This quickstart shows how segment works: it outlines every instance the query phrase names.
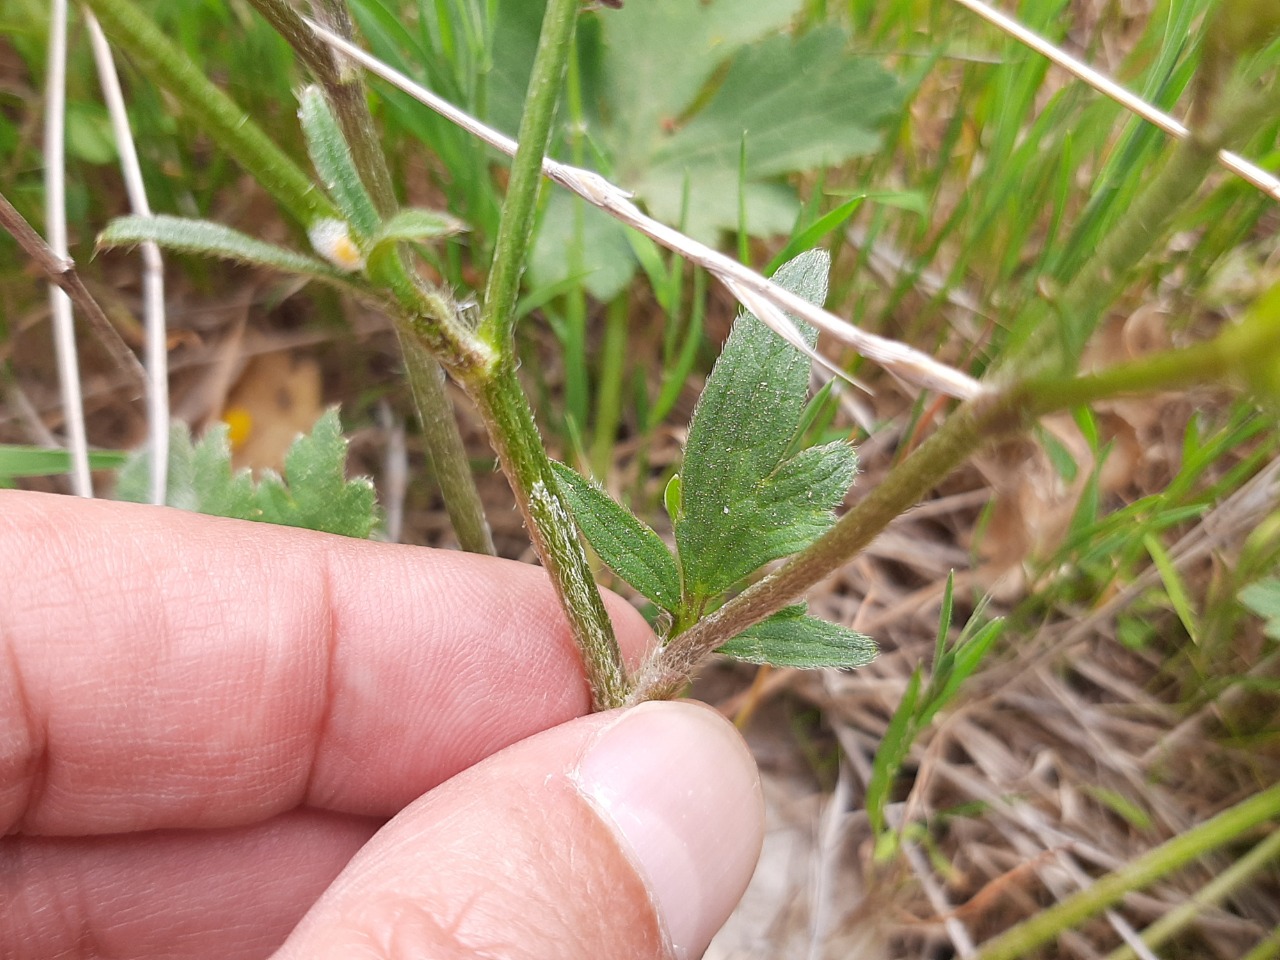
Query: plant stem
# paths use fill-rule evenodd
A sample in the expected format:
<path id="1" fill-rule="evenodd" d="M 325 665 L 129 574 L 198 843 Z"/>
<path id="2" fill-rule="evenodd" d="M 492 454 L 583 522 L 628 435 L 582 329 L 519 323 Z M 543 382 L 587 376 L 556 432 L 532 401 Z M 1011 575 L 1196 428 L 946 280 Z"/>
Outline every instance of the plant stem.
<path id="1" fill-rule="evenodd" d="M 1278 783 L 1155 848 L 1123 868 L 1101 878 L 1090 886 L 1053 907 L 1043 911 L 985 944 L 975 960 L 1017 960 L 1091 916 L 1117 903 L 1126 895 L 1171 874 L 1208 852 L 1234 840 L 1280 813 L 1280 787 Z"/>
<path id="2" fill-rule="evenodd" d="M 518 144 L 503 205 L 494 256 L 486 288 L 480 334 L 489 344 L 505 353 L 510 353 L 519 282 L 532 232 L 537 197 L 542 177 L 542 166 L 549 144 L 552 124 L 566 71 L 581 0 L 549 0 L 531 73 L 518 135 Z"/>
<path id="3" fill-rule="evenodd" d="M 1153 950 L 1194 922 L 1200 914 L 1240 889 L 1253 879 L 1254 875 L 1280 855 L 1280 829 L 1278 829 L 1176 908 L 1165 914 L 1143 931 L 1141 941 Z M 1137 954 L 1133 947 L 1126 945 L 1108 955 L 1104 960 L 1137 960 Z"/>
<path id="4" fill-rule="evenodd" d="M 871 542 L 893 519 L 905 512 L 981 446 L 1021 430 L 1042 416 L 1128 393 L 1151 392 L 1242 375 L 1264 389 L 1276 389 L 1274 366 L 1280 362 L 1280 288 L 1279 284 L 1258 300 L 1239 326 L 1230 327 L 1213 340 L 1181 350 L 1165 351 L 1085 377 L 1032 377 L 960 406 L 933 435 L 903 460 L 822 537 L 719 609 L 673 637 L 635 685 L 631 701 L 676 695 L 702 660 L 727 640 L 789 604 Z"/>
<path id="5" fill-rule="evenodd" d="M 464 551 L 492 555 L 496 553 L 490 531 L 439 364 L 417 340 L 409 326 L 397 320 L 396 327 L 408 379 L 428 455 L 459 545 Z M 354 162 L 379 214 L 385 219 L 398 210 L 390 174 L 367 103 L 362 74 L 339 62 L 332 48 L 320 42 L 312 30 L 284 0 L 250 0 L 256 8 L 291 45 L 324 88 L 350 148 Z M 317 17 L 327 28 L 348 40 L 353 36 L 353 26 L 344 0 L 314 0 Z M 382 262 L 383 278 L 406 297 L 414 299 L 411 289 L 418 286 L 401 251 Z"/>
<path id="6" fill-rule="evenodd" d="M 605 477 L 611 464 L 621 412 L 628 339 L 629 298 L 625 292 L 616 297 L 606 308 L 605 334 L 602 346 L 595 409 L 595 418 L 590 458 L 591 468 L 597 478 Z"/>
<path id="7" fill-rule="evenodd" d="M 404 358 L 406 372 L 418 414 L 429 459 L 459 544 L 464 551 L 492 555 L 496 554 L 490 530 L 475 483 L 452 404 L 446 392 L 443 370 L 418 339 L 400 323 L 396 327 Z"/>
<path id="8" fill-rule="evenodd" d="M 278 201 L 282 207 L 304 226 L 310 226 L 316 219 L 339 216 L 336 210 L 299 167 L 252 121 L 248 114 L 203 75 L 130 0 L 85 0 L 111 39 L 128 53 L 131 59 L 151 82 L 173 94 L 192 118 Z"/>
<path id="9" fill-rule="evenodd" d="M 569 509 L 562 499 L 527 401 L 516 376 L 514 361 L 505 357 L 483 376 L 472 379 L 468 390 L 488 424 L 490 436 L 513 490 L 536 549 L 551 578 L 569 620 L 572 632 L 583 656 L 594 706 L 598 711 L 619 706 L 626 700 L 628 686 L 621 655 Z"/>
<path id="10" fill-rule="evenodd" d="M 58 256 L 6 197 L 0 192 L 0 224 L 15 240 L 47 280 L 61 288 L 80 311 L 111 357 L 136 383 L 139 388 L 145 388 L 148 382 L 147 374 L 135 354 L 130 350 L 81 279 L 71 259 Z"/>
<path id="11" fill-rule="evenodd" d="M 482 414 L 537 551 L 552 580 L 582 655 L 596 710 L 620 706 L 626 699 L 628 683 L 619 648 L 570 512 L 563 501 L 529 405 L 517 379 L 513 332 L 519 281 L 531 235 L 544 158 L 572 44 L 580 0 L 549 0 L 526 94 L 520 130 L 485 296 L 479 336 L 498 356 L 493 366 L 459 377 Z"/>

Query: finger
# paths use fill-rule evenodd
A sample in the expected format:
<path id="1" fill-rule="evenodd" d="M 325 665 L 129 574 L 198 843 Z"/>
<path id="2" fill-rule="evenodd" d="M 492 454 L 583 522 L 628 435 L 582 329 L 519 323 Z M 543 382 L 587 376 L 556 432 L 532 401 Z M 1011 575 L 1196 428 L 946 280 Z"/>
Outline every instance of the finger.
<path id="1" fill-rule="evenodd" d="M 0 831 L 50 834 L 109 833 L 169 827 L 219 827 L 255 822 L 304 803 L 340 812 L 385 817 L 449 776 L 508 744 L 587 711 L 589 705 L 582 665 L 545 574 L 527 565 L 447 551 L 400 547 L 139 506 L 4 491 L 0 496 Z M 615 597 L 607 599 L 624 649 L 634 664 L 653 637 L 639 614 Z"/>
<path id="2" fill-rule="evenodd" d="M 277 954 L 276 960 L 409 957 L 464 958 L 500 956 L 508 960 L 573 960 L 604 957 L 655 958 L 699 957 L 746 887 L 760 850 L 763 806 L 755 766 L 736 731 L 711 709 L 688 703 L 649 703 L 630 711 L 584 718 L 520 743 L 477 765 L 403 811 L 361 851 Z"/>
<path id="3" fill-rule="evenodd" d="M 87 838 L 10 837 L 0 849 L 0 953 L 9 960 L 91 957 L 262 958 L 278 947 L 307 910 L 377 827 L 377 821 L 310 811 L 294 811 L 261 824 L 207 831 L 162 831 Z"/>

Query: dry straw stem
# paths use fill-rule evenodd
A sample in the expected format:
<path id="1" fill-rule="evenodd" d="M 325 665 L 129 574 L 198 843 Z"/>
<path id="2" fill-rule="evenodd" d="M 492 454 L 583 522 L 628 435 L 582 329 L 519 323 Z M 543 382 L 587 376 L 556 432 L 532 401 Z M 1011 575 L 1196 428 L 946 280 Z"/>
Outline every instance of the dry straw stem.
<path id="1" fill-rule="evenodd" d="M 141 244 L 143 263 L 143 311 L 144 317 L 150 461 L 150 502 L 160 506 L 166 502 L 169 452 L 169 428 L 168 363 L 163 263 L 159 248 L 153 241 Z M 132 210 L 137 215 L 150 216 L 151 212 L 121 87 L 110 47 L 97 19 L 86 9 L 84 14 L 89 30 L 93 52 L 119 155 L 122 174 Z"/>
<path id="2" fill-rule="evenodd" d="M 50 248 L 55 257 L 68 262 L 68 252 L 64 178 L 67 32 L 67 0 L 53 0 L 50 7 L 50 24 L 44 148 L 46 229 Z M 93 497 L 92 479 L 89 471 L 87 443 L 71 302 L 67 293 L 58 285 L 51 285 L 49 291 L 54 337 L 61 393 L 72 463 L 71 478 L 73 493 L 83 497 Z"/>
<path id="3" fill-rule="evenodd" d="M 748 290 L 786 313 L 809 322 L 905 381 L 961 399 L 970 399 L 983 394 L 983 387 L 975 379 L 904 344 L 861 331 L 851 324 L 783 289 L 737 261 L 643 214 L 631 200 L 631 194 L 591 171 L 543 158 L 541 162 L 542 174 L 627 225 L 706 269 L 733 291 Z M 495 131 L 321 25 L 308 21 L 317 35 L 372 72 L 509 157 L 516 155 L 517 141 Z M 764 316 L 760 319 L 771 322 L 775 318 Z"/>

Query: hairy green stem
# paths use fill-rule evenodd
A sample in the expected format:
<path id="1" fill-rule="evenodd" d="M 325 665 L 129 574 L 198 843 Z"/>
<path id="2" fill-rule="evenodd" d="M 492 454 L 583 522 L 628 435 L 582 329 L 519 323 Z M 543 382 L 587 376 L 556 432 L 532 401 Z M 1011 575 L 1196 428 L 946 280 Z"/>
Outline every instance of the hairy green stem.
<path id="1" fill-rule="evenodd" d="M 569 509 L 562 498 L 526 398 L 518 382 L 513 360 L 503 359 L 486 375 L 472 379 L 468 390 L 489 427 L 491 439 L 514 492 L 535 547 L 553 582 L 584 660 L 594 707 L 598 710 L 611 709 L 625 702 L 629 688 L 618 645 Z"/>
<path id="2" fill-rule="evenodd" d="M 519 282 L 532 233 L 537 198 L 542 178 L 542 163 L 550 141 L 552 124 L 566 71 L 581 0 L 549 0 L 531 73 L 518 134 L 518 144 L 503 205 L 494 256 L 486 287 L 480 332 L 490 345 L 504 353 L 510 352 Z"/>
<path id="3" fill-rule="evenodd" d="M 871 542 L 890 522 L 914 505 L 981 446 L 1016 433 L 1047 414 L 1130 393 L 1151 392 L 1238 377 L 1265 390 L 1280 390 L 1280 288 L 1279 284 L 1257 302 L 1240 325 L 1231 327 L 1211 341 L 1185 349 L 1166 351 L 1087 376 L 1030 378 L 960 406 L 929 439 L 901 462 L 822 537 L 716 611 L 676 636 L 638 679 L 631 700 L 675 696 L 705 657 L 732 637 L 789 604 Z"/>
<path id="4" fill-rule="evenodd" d="M 276 199 L 279 204 L 305 227 L 319 219 L 338 216 L 337 211 L 306 174 L 255 124 L 245 111 L 205 77 L 177 47 L 129 0 L 85 0 L 112 41 L 128 53 L 129 57 L 151 82 L 174 95 L 193 119 Z"/>
<path id="5" fill-rule="evenodd" d="M 1280 785 L 1274 785 L 1199 825 L 1173 838 L 1124 867 L 1099 879 L 1089 887 L 1022 923 L 985 944 L 975 960 L 1018 960 L 1090 917 L 1119 902 L 1125 896 L 1175 872 L 1210 851 L 1235 840 L 1280 814 Z"/>
<path id="6" fill-rule="evenodd" d="M 617 644 L 569 512 L 560 498 L 539 433 L 514 372 L 509 318 L 506 336 L 491 339 L 492 349 L 463 328 L 450 298 L 411 281 L 399 258 L 389 258 L 372 271 L 390 288 L 408 319 L 402 338 L 415 396 L 423 389 L 443 390 L 441 382 L 424 369 L 425 351 L 413 349 L 407 341 L 413 339 L 441 360 L 476 402 L 516 496 L 535 547 L 556 586 L 584 660 L 596 708 L 603 709 L 618 705 L 625 697 L 626 678 Z M 523 164 L 518 154 L 504 211 L 495 270 L 505 263 L 511 285 L 508 306 L 499 314 L 508 319 L 513 312 L 520 271 L 531 230 L 533 206 L 560 82 L 544 82 L 550 72 L 562 79 L 577 7 L 553 0 L 560 29 L 569 31 L 557 44 L 540 44 L 521 132 Z M 353 158 L 363 174 L 361 142 L 369 126 L 344 114 L 344 103 L 351 109 L 352 97 L 331 95 L 330 99 L 353 149 Z M 286 38 L 307 27 L 274 0 L 254 0 L 259 9 L 273 8 L 272 23 L 283 24 Z M 347 83 L 341 70 L 309 60 L 318 54 L 309 43 L 295 47 L 322 82 Z M 340 0 L 316 0 L 334 31 L 347 36 L 351 28 Z M 473 525 L 450 514 L 460 539 L 489 535 L 481 512 Z M 453 457 L 435 463 L 443 489 L 447 481 L 440 468 L 456 462 Z M 377 176 L 366 183 L 381 210 Z M 431 401 L 419 405 L 427 431 L 426 408 L 438 409 Z M 532 176 L 519 172 L 532 165 Z M 375 165 L 385 163 L 379 151 Z M 553 22 L 550 8 L 546 24 Z"/>

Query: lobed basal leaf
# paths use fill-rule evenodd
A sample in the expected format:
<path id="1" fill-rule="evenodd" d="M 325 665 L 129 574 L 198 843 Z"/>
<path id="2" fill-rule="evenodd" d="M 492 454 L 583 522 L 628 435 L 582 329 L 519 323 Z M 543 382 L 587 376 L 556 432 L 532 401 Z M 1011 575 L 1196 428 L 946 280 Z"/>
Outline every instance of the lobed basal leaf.
<path id="1" fill-rule="evenodd" d="M 283 478 L 268 470 L 256 484 L 248 470 L 234 471 L 227 424 L 216 424 L 195 444 L 185 424 L 175 423 L 171 429 L 167 506 L 218 516 L 307 528 L 357 538 L 369 538 L 379 520 L 373 484 L 366 478 L 345 479 L 347 442 L 342 435 L 336 407 L 321 416 L 309 434 L 298 438 L 287 453 Z M 148 493 L 149 451 L 136 452 L 120 470 L 115 495 L 121 500 L 145 503 Z"/>

